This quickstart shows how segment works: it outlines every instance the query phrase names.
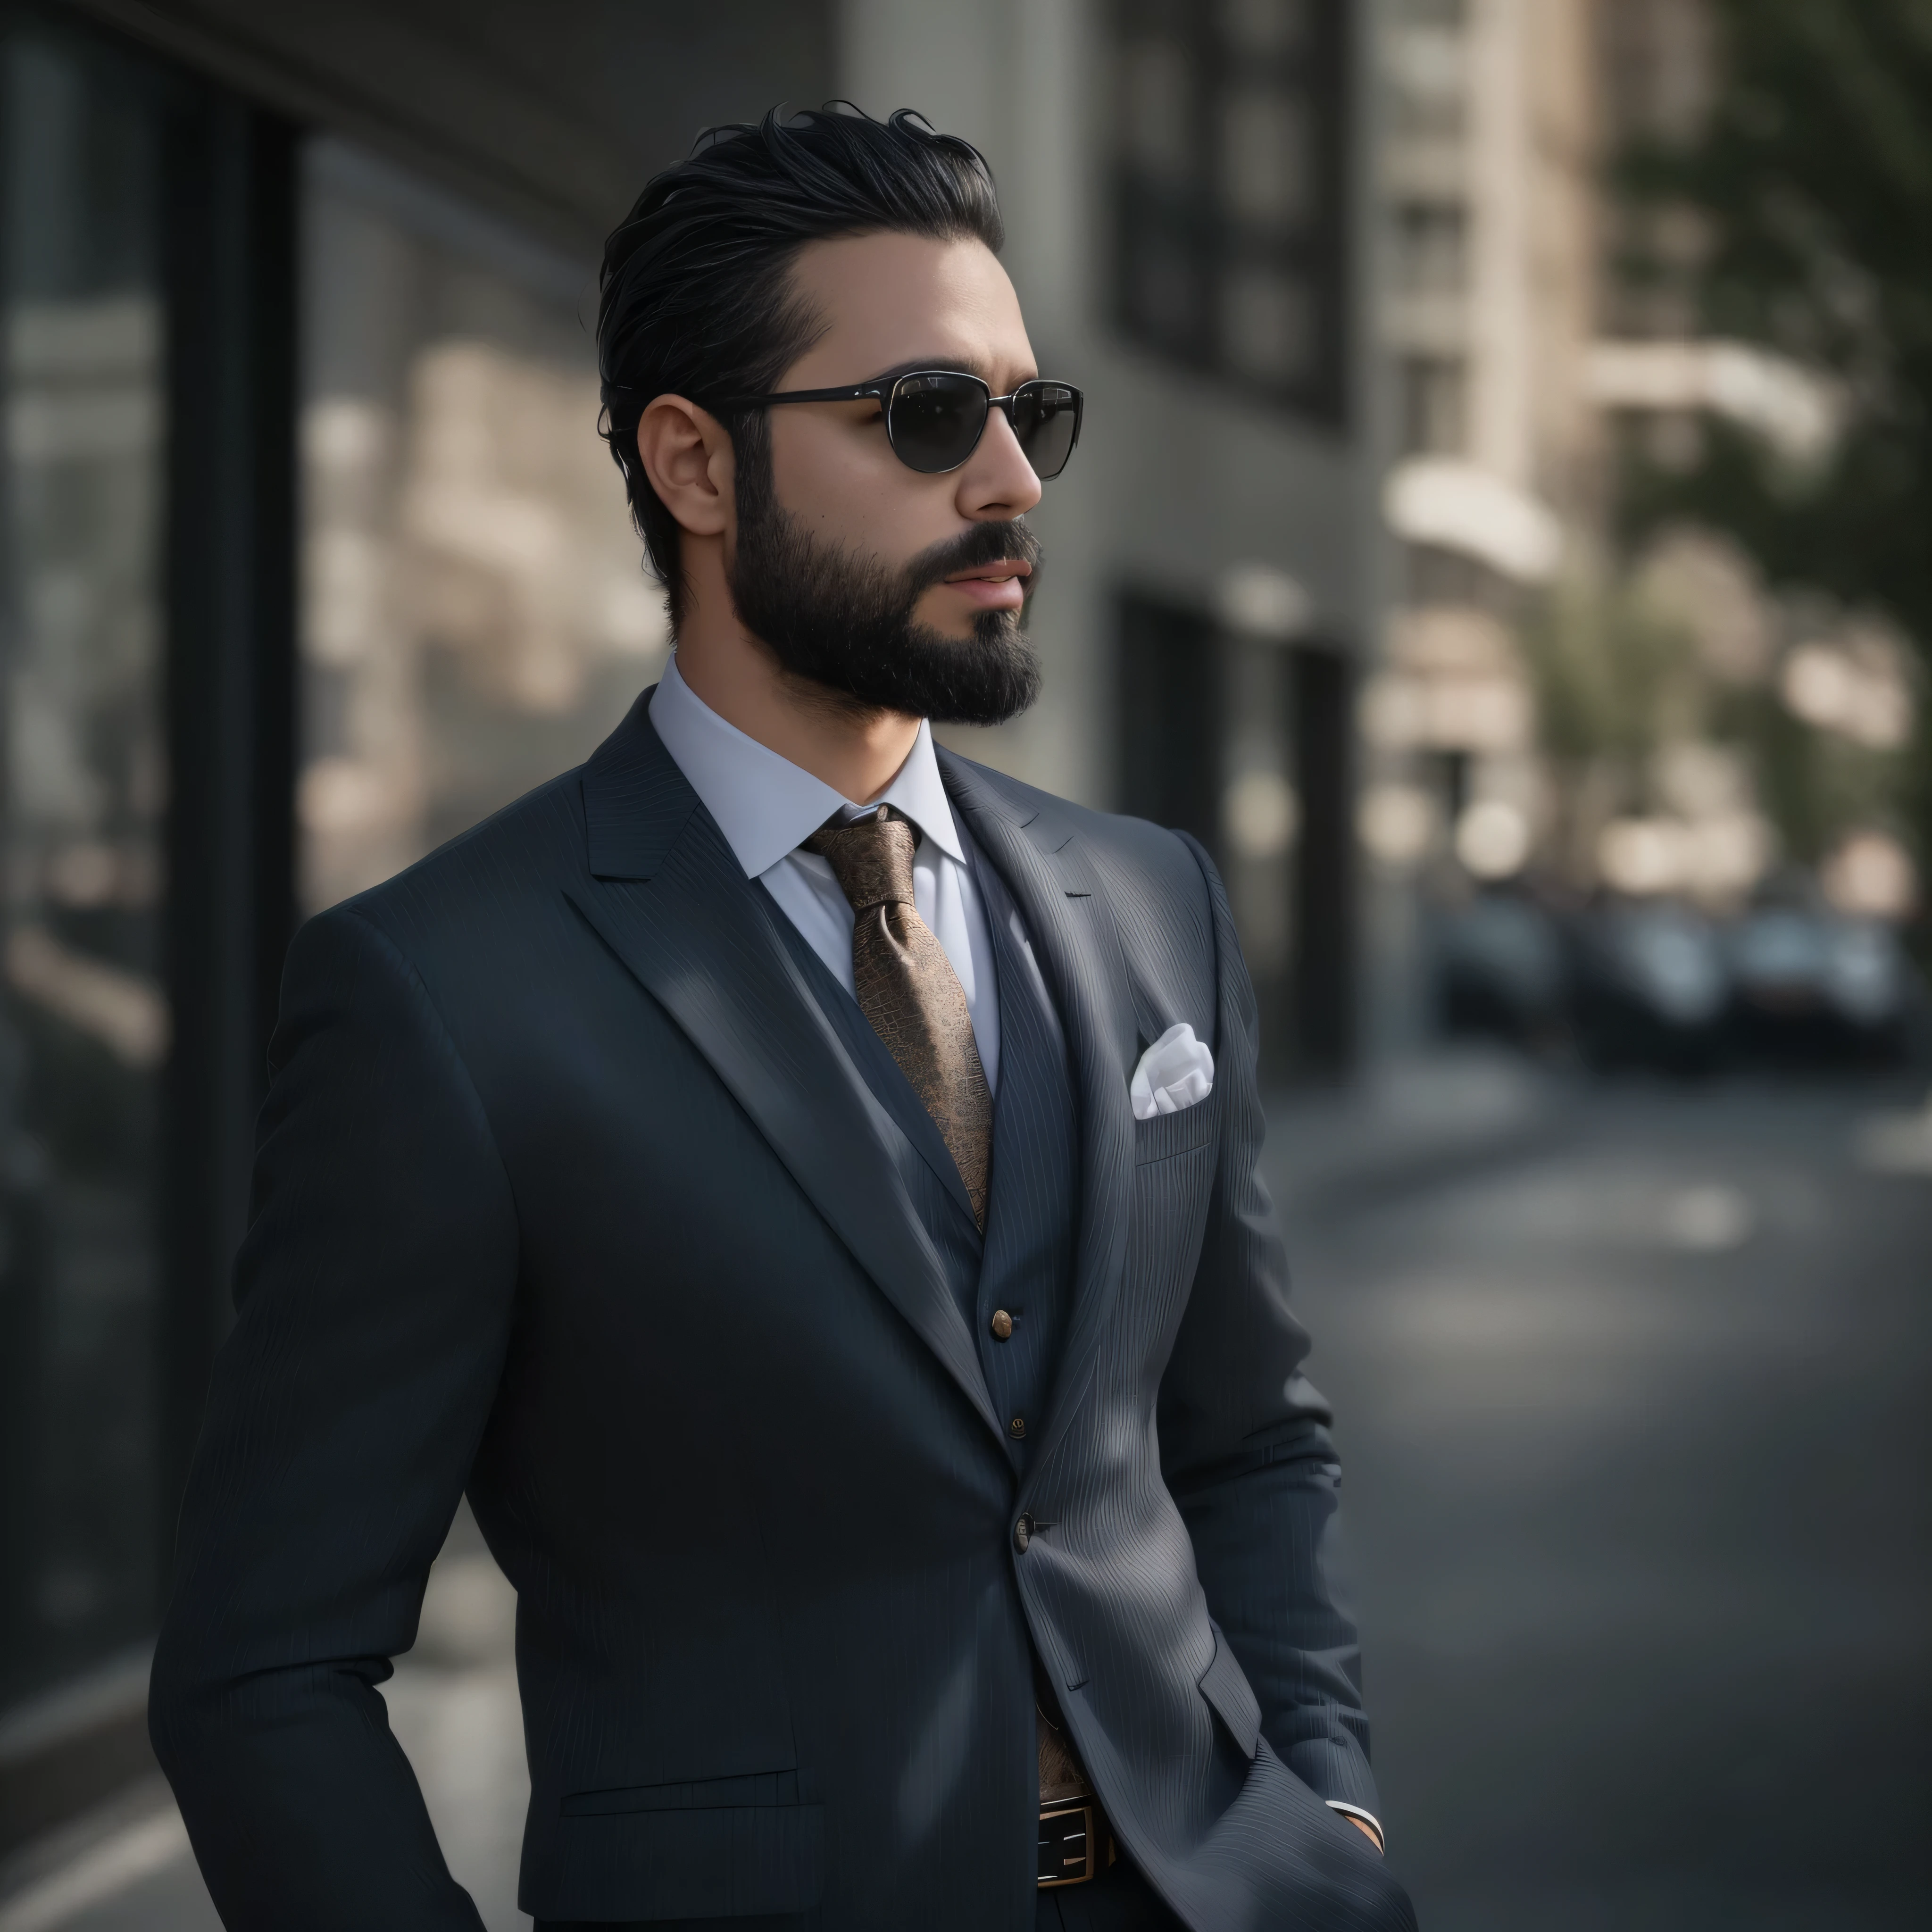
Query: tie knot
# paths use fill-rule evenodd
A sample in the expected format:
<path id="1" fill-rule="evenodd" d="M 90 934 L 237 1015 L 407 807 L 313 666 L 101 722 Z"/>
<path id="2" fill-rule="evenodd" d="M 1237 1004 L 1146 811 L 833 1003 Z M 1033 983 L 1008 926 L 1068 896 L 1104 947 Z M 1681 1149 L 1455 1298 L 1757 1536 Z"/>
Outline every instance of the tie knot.
<path id="1" fill-rule="evenodd" d="M 913 865 L 916 838 L 910 822 L 892 814 L 890 808 L 882 805 L 874 814 L 844 826 L 823 827 L 803 842 L 803 848 L 826 859 L 855 915 L 883 904 L 913 904 Z"/>

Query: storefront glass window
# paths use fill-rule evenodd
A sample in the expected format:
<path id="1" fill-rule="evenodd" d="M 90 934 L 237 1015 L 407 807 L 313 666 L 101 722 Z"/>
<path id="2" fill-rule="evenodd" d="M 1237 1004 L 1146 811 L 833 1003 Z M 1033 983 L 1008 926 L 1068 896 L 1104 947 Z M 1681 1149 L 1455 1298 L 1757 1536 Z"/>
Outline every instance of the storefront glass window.
<path id="1" fill-rule="evenodd" d="M 19 1698 L 137 1638 L 152 1625 L 162 1540 L 154 1490 L 157 1119 L 170 1017 L 162 986 L 165 769 L 160 572 L 164 333 L 159 280 L 160 115 L 142 76 L 104 53 L 25 28 L 0 28 L 0 164 L 4 164 L 4 439 L 0 476 L 0 844 L 6 899 L 0 950 L 0 1703 Z"/>
<path id="2" fill-rule="evenodd" d="M 668 639 L 661 592 L 642 571 L 617 472 L 596 435 L 595 280 L 588 266 L 554 259 L 452 201 L 344 144 L 318 142 L 308 158 L 305 331 L 303 766 L 298 795 L 304 900 L 311 911 L 382 879 L 510 800 L 586 757 L 662 667 Z"/>

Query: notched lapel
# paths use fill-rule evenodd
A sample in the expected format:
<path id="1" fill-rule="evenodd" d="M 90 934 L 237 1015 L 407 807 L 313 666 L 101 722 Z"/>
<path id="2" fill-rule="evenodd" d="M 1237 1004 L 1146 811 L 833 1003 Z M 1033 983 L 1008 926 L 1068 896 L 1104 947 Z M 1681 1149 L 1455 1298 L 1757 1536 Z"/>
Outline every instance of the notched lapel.
<path id="1" fill-rule="evenodd" d="M 566 891 L 580 914 L 691 1040 L 848 1249 L 954 1377 L 996 1438 L 1004 1438 L 965 1320 L 949 1289 L 944 1266 L 894 1164 L 922 1158 L 865 1084 L 770 922 L 781 916 L 755 883 L 746 880 L 717 828 L 651 730 L 640 704 L 584 770 L 584 788 L 593 876 Z"/>
<path id="2" fill-rule="evenodd" d="M 584 769 L 582 782 L 589 870 L 597 879 L 649 879 L 657 871 L 700 803 L 696 794 L 658 740 L 649 718 L 656 686 L 642 692 L 618 728 L 598 748 Z"/>

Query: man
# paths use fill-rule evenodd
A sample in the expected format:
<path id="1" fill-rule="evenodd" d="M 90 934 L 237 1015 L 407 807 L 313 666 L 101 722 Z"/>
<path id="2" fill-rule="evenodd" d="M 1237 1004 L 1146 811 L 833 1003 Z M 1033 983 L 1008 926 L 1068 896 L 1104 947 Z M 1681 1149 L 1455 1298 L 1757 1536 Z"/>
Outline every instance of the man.
<path id="1" fill-rule="evenodd" d="M 916 121 L 829 112 L 729 130 L 652 184 L 608 248 L 600 324 L 608 434 L 674 616 L 675 661 L 594 758 L 388 884 L 310 922 L 291 951 L 237 1305 L 183 1522 L 178 1582 L 155 1664 L 153 1730 L 215 1899 L 230 1928 L 473 1928 L 374 1688 L 412 1640 L 427 1572 L 463 1490 L 519 1599 L 518 1654 L 532 1786 L 520 1900 L 542 1925 L 736 1924 L 849 1932 L 1411 1926 L 1408 1903 L 1382 1868 L 1351 1632 L 1321 1564 L 1339 1477 L 1260 1184 L 1253 1004 L 1220 883 L 1198 847 L 1148 825 L 1084 812 L 934 748 L 927 720 L 992 723 L 1022 709 L 1038 680 L 1019 617 L 1040 556 L 1024 518 L 1074 448 L 1082 398 L 1034 368 L 980 158 Z"/>

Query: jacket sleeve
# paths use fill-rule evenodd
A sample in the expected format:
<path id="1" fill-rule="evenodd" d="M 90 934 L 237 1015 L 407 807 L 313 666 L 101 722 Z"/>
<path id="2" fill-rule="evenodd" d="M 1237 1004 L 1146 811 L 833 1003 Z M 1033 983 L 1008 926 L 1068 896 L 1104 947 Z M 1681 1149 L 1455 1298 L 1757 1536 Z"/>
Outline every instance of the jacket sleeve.
<path id="1" fill-rule="evenodd" d="M 447 1871 L 408 1760 L 390 1732 L 379 1684 L 414 1640 L 428 1572 L 452 1518 L 493 1402 L 506 1351 L 518 1270 L 518 1229 L 509 1188 L 477 1094 L 419 976 L 380 929 L 352 908 L 338 908 L 307 925 L 291 949 L 257 1145 L 250 1222 L 236 1265 L 236 1323 L 220 1355 L 179 1526 L 176 1582 L 153 1666 L 149 1727 L 215 1904 L 230 1932 L 481 1928 L 473 1903 Z"/>
<path id="2" fill-rule="evenodd" d="M 1326 1401 L 1300 1372 L 1310 1338 L 1290 1310 L 1286 1253 L 1270 1201 L 1257 1170 L 1264 1128 L 1258 1082 L 1256 1006 L 1222 885 L 1205 852 L 1189 840 L 1206 878 L 1212 909 L 1219 987 L 1215 1081 L 1222 1112 L 1216 1181 L 1192 1296 L 1162 1386 L 1158 1419 L 1164 1474 L 1189 1530 L 1209 1610 L 1258 1697 L 1265 1737 L 1279 1757 L 1322 1798 L 1379 1815 L 1362 1702 L 1357 1632 L 1338 1600 L 1331 1571 L 1340 1474 Z"/>

